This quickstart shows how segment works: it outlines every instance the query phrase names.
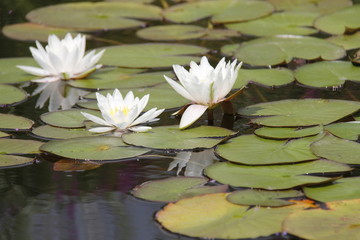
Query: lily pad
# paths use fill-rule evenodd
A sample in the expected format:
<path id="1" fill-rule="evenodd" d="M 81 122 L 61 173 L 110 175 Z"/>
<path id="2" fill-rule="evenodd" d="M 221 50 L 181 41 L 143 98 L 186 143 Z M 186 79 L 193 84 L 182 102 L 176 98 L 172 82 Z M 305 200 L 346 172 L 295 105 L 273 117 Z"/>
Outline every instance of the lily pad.
<path id="1" fill-rule="evenodd" d="M 188 23 L 192 22 L 197 21 L 204 18 L 211 17 L 211 21 L 218 23 L 232 22 L 245 21 L 262 17 L 270 14 L 275 9 L 272 5 L 266 2 L 254 0 L 250 1 L 246 0 L 233 1 L 231 0 L 214 0 L 210 1 L 201 1 L 181 4 L 170 7 L 165 10 L 164 13 L 165 18 L 173 22 L 182 23 Z"/>
<path id="2" fill-rule="evenodd" d="M 10 114 L 6 114 L 0 113 L 0 129 L 3 130 L 11 131 L 28 130 L 33 126 L 34 122 L 31 120 L 21 116 L 18 116 Z"/>
<path id="3" fill-rule="evenodd" d="M 248 41 L 241 44 L 226 45 L 220 50 L 227 55 L 232 55 L 238 59 L 252 65 L 264 66 L 281 64 L 282 63 L 288 63 L 295 58 L 310 60 L 316 59 L 331 60 L 335 60 L 345 56 L 345 50 L 341 47 L 325 40 L 313 37 L 292 35 L 278 35 L 276 36 L 266 37 Z"/>
<path id="4" fill-rule="evenodd" d="M 0 155 L 3 154 L 32 154 L 40 152 L 38 151 L 39 147 L 44 143 L 38 141 L 32 140 L 15 139 L 11 139 L 1 138 L 0 141 Z"/>
<path id="5" fill-rule="evenodd" d="M 35 77 L 31 75 L 26 73 L 20 69 L 15 66 L 18 65 L 22 65 L 35 66 L 37 65 L 33 58 L 21 57 L 23 58 L 4 58 L 0 59 L 0 83 L 20 83 L 29 81 Z"/>
<path id="6" fill-rule="evenodd" d="M 0 84 L 0 106 L 3 105 L 7 106 L 10 105 L 15 105 L 20 103 L 26 100 L 27 98 L 27 93 L 24 91 L 20 89 L 13 86 L 9 85 Z"/>
<path id="7" fill-rule="evenodd" d="M 122 137 L 125 143 L 133 145 L 138 146 L 156 149 L 173 150 L 179 150 L 202 149 L 211 148 L 218 144 L 230 135 L 234 133 L 230 130 L 218 127 L 208 126 L 202 126 L 184 130 L 179 129 L 178 125 L 173 126 L 169 126 L 153 127 L 150 131 L 143 133 L 126 133 L 122 135 Z"/>
<path id="8" fill-rule="evenodd" d="M 54 140 L 47 143 L 41 146 L 40 150 L 43 152 L 50 153 L 58 156 L 80 160 L 104 161 L 109 160 L 116 160 L 133 158 L 148 152 L 148 150 L 134 147 L 126 145 L 119 137 L 101 136 L 96 137 L 81 137 L 62 140 Z"/>
<path id="9" fill-rule="evenodd" d="M 325 62 L 319 62 L 311 64 L 307 64 L 297 69 L 294 74 L 297 81 L 304 85 L 315 87 L 333 87 L 340 86 L 344 84 L 346 80 L 350 80 L 360 82 L 360 68 L 355 66 L 351 62 L 339 61 L 327 61 Z"/>
<path id="10" fill-rule="evenodd" d="M 101 113 L 99 111 L 79 109 L 71 109 L 67 110 L 63 110 L 45 113 L 40 116 L 40 119 L 47 124 L 57 127 L 72 128 L 80 128 L 85 127 L 84 121 L 88 119 L 81 114 L 81 112 L 85 112 L 97 116 L 101 117 Z"/>
<path id="11" fill-rule="evenodd" d="M 285 85 L 290 83 L 294 81 L 294 77 L 293 76 L 292 71 L 284 68 L 277 68 L 273 69 L 240 69 L 238 73 L 238 77 L 233 87 L 239 89 L 246 85 L 249 82 L 271 87 Z"/>
<path id="12" fill-rule="evenodd" d="M 358 140 L 358 138 L 360 134 L 360 122 L 356 121 L 351 121 L 353 122 L 341 122 L 328 125 L 324 127 L 324 129 L 330 132 L 334 135 L 338 137 L 347 139 L 352 140 Z"/>
<path id="13" fill-rule="evenodd" d="M 360 28 L 359 16 L 360 12 L 360 4 L 355 4 L 355 5 L 342 9 L 333 13 L 325 14 L 321 16 L 314 21 L 314 26 L 320 30 L 327 33 L 331 34 L 338 35 L 342 34 L 348 31 L 352 31 Z"/>
<path id="14" fill-rule="evenodd" d="M 104 1 L 111 2 L 130 2 L 145 3 L 151 3 L 155 1 L 153 0 L 106 0 Z"/>
<path id="15" fill-rule="evenodd" d="M 326 209 L 317 209 L 295 212 L 292 214 L 284 221 L 283 230 L 290 234 L 306 239 L 327 240 L 352 239 L 358 239 L 360 235 L 359 227 L 360 223 L 359 217 L 360 205 L 360 199 L 353 199 L 355 200 L 337 201 L 326 203 Z"/>
<path id="16" fill-rule="evenodd" d="M 254 133 L 258 136 L 265 137 L 265 138 L 284 139 L 294 138 L 298 138 L 316 135 L 319 134 L 323 127 L 319 126 L 313 126 L 315 127 L 299 128 L 280 128 L 268 127 L 264 127 L 257 129 L 256 129 Z"/>
<path id="17" fill-rule="evenodd" d="M 217 193 L 222 192 L 226 192 L 228 187 L 226 185 L 212 186 L 204 186 L 208 181 L 208 179 L 199 177 L 172 177 L 166 179 L 149 181 L 137 186 L 132 190 L 132 194 L 136 197 L 147 200 L 151 201 L 170 202 L 177 201 L 183 198 L 186 198 L 204 194 Z"/>
<path id="18" fill-rule="evenodd" d="M 352 5 L 352 1 L 350 0 L 335 0 L 337 1 L 329 0 L 266 0 L 271 3 L 275 6 L 277 11 L 285 11 L 283 10 L 290 11 L 310 11 L 314 12 L 323 13 L 333 12 Z"/>
<path id="19" fill-rule="evenodd" d="M 258 137 L 255 135 L 242 135 L 231 139 L 228 143 L 220 145 L 216 148 L 216 153 L 221 157 L 232 162 L 241 163 L 251 165 L 262 165 L 271 164 L 288 163 L 305 161 L 317 159 L 317 158 L 310 150 L 310 144 L 318 138 L 316 137 L 305 138 L 288 141 L 283 141 L 266 139 Z"/>
<path id="20" fill-rule="evenodd" d="M 192 45 L 176 44 L 154 43 L 146 43 L 142 44 L 130 44 L 119 46 L 106 47 L 106 51 L 100 61 L 102 64 L 115 66 L 135 68 L 143 68 L 166 67 L 171 67 L 173 64 L 186 65 L 190 63 L 190 61 L 200 61 L 200 57 L 194 56 L 192 55 L 202 55 L 209 51 L 208 49 L 201 47 Z"/>
<path id="21" fill-rule="evenodd" d="M 326 134 L 323 138 L 311 144 L 311 149 L 314 154 L 320 157 L 324 158 L 338 162 L 350 164 L 360 164 L 360 145 L 359 143 L 348 140 L 338 138 L 330 134 Z"/>
<path id="22" fill-rule="evenodd" d="M 346 50 L 348 50 L 360 48 L 360 32 L 357 32 L 351 35 L 341 35 L 333 36 L 327 39 L 326 40 L 330 42 L 341 46 Z"/>
<path id="23" fill-rule="evenodd" d="M 83 30 L 121 29 L 135 27 L 139 27 L 145 24 L 144 22 L 136 19 L 153 20 L 160 20 L 161 18 L 160 14 L 161 10 L 158 6 L 146 5 L 129 2 L 79 2 L 77 3 L 67 3 L 49 6 L 36 9 L 28 13 L 25 17 L 31 22 L 41 24 L 47 23 L 46 25 L 54 27 L 69 28 Z"/>
<path id="24" fill-rule="evenodd" d="M 1 132 L 0 130 L 0 138 L 3 138 L 11 136 L 10 135 L 4 132 Z"/>
<path id="25" fill-rule="evenodd" d="M 354 199 L 360 199 L 360 191 L 359 187 L 360 181 L 360 177 L 353 177 L 347 178 L 339 179 L 335 181 L 330 185 L 322 186 L 304 187 L 303 190 L 307 197 L 318 201 L 325 202 Z"/>
<path id="26" fill-rule="evenodd" d="M 25 157 L 21 156 L 7 155 L 0 154 L 0 168 L 9 168 L 20 167 L 32 164 L 34 160 L 33 158 Z"/>
<path id="27" fill-rule="evenodd" d="M 315 34 L 318 30 L 312 28 L 312 23 L 319 13 L 311 12 L 298 12 L 286 12 L 276 13 L 266 17 L 250 21 L 239 23 L 226 24 L 225 26 L 230 29 L 236 30 L 243 34 L 258 36 L 270 36 L 283 34 L 306 35 Z"/>
<path id="28" fill-rule="evenodd" d="M 65 139 L 77 137 L 94 136 L 96 136 L 100 134 L 93 133 L 84 128 L 65 128 L 55 127 L 48 125 L 44 125 L 33 129 L 32 132 L 36 137 L 40 137 L 40 138 L 49 140 L 56 139 Z"/>
<path id="29" fill-rule="evenodd" d="M 304 195 L 299 191 L 294 190 L 278 191 L 268 191 L 262 190 L 248 189 L 246 190 L 242 190 L 233 192 L 227 196 L 227 200 L 234 204 L 245 205 L 250 205 L 276 207 L 285 206 L 295 204 L 295 202 L 291 202 L 284 199 L 291 198 L 300 197 Z"/>
<path id="30" fill-rule="evenodd" d="M 142 29 L 137 31 L 137 36 L 144 39 L 156 41 L 162 40 L 165 41 L 179 40 L 196 39 L 201 37 L 205 35 L 206 33 L 206 29 L 202 27 L 194 25 L 158 25 L 160 26 L 155 26 Z"/>
<path id="31" fill-rule="evenodd" d="M 205 174 L 209 177 L 221 183 L 237 187 L 241 187 L 258 188 L 270 190 L 283 189 L 287 189 L 298 186 L 326 182 L 332 180 L 332 178 L 321 176 L 312 176 L 307 174 L 318 173 L 329 173 L 336 172 L 349 171 L 352 169 L 347 165 L 325 160 L 318 160 L 314 161 L 296 164 L 286 165 L 256 166 L 239 165 L 227 162 L 222 162 L 213 164 L 205 168 Z"/>
<path id="32" fill-rule="evenodd" d="M 72 171 L 85 171 L 95 169 L 101 166 L 101 164 L 97 162 L 96 163 L 88 161 L 89 162 L 80 161 L 69 159 L 64 159 L 57 161 L 54 163 L 53 170 L 56 171 L 67 171 L 65 172 Z"/>
<path id="33" fill-rule="evenodd" d="M 288 100 L 283 100 L 252 105 L 239 110 L 238 113 L 242 115 L 253 117 L 259 117 L 252 119 L 252 122 L 258 124 L 268 126 L 282 126 L 286 127 L 297 126 L 308 126 L 321 124 L 325 125 L 340 119 L 353 113 L 359 110 L 360 106 L 360 102 L 342 100 L 320 99 L 304 99 L 294 100 L 290 99 Z"/>

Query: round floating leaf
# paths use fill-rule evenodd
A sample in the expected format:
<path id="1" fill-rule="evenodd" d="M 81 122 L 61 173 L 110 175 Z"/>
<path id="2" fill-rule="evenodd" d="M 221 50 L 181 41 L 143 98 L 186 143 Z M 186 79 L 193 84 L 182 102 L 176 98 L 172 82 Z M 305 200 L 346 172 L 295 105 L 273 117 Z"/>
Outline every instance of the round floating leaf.
<path id="1" fill-rule="evenodd" d="M 74 35 L 73 29 L 57 28 L 47 26 L 39 24 L 29 23 L 19 23 L 15 24 L 7 25 L 2 29 L 3 34 L 8 37 L 13 39 L 25 41 L 29 41 L 29 40 L 33 41 L 37 40 L 46 42 L 47 41 L 50 34 L 54 34 L 61 38 L 65 37 L 65 36 L 68 32 L 72 32 Z"/>
<path id="2" fill-rule="evenodd" d="M 359 102 L 339 100 L 317 99 L 304 99 L 294 100 L 290 99 L 288 100 L 284 100 L 257 104 L 246 107 L 238 111 L 239 114 L 254 117 L 261 117 L 259 118 L 251 119 L 254 123 L 267 126 L 308 126 L 321 124 L 325 125 L 340 119 L 353 113 L 359 110 L 360 106 Z"/>
<path id="3" fill-rule="evenodd" d="M 359 14 L 360 16 L 360 5 L 357 4 L 352 6 L 342 9 L 333 13 L 325 14 L 321 16 L 314 21 L 314 26 L 320 30 L 331 34 L 338 35 L 342 34 L 349 30 L 359 29 L 360 27 Z"/>
<path id="4" fill-rule="evenodd" d="M 277 11 L 289 10 L 292 11 L 310 11 L 314 12 L 323 13 L 333 12 L 345 7 L 353 5 L 351 0 L 335 0 L 337 1 L 329 0 L 266 0 L 271 3 L 275 6 Z"/>
<path id="5" fill-rule="evenodd" d="M 286 200 L 283 198 L 291 198 L 300 197 L 304 195 L 299 191 L 294 190 L 280 191 L 269 191 L 250 189 L 245 190 L 236 191 L 227 196 L 227 200 L 234 204 L 264 206 L 277 207 L 289 205 L 295 204 L 294 203 Z"/>
<path id="6" fill-rule="evenodd" d="M 217 146 L 216 152 L 219 156 L 233 162 L 241 163 L 251 165 L 260 165 L 284 163 L 288 163 L 312 160 L 317 158 L 310 150 L 310 144 L 317 139 L 316 137 L 297 139 L 298 140 L 285 141 L 273 140 L 261 138 L 254 135 L 243 135 L 231 139 L 228 143 Z"/>
<path id="7" fill-rule="evenodd" d="M 207 49 L 202 47 L 191 45 L 175 44 L 153 43 L 146 43 L 144 44 L 131 44 L 105 48 L 106 51 L 100 61 L 102 64 L 125 67 L 136 68 L 170 67 L 174 64 L 187 65 L 192 61 L 199 61 L 201 57 L 196 57 L 191 55 L 202 55 L 209 51 Z"/>
<path id="8" fill-rule="evenodd" d="M 72 109 L 68 110 L 63 110 L 45 113 L 40 116 L 40 119 L 47 124 L 58 127 L 71 128 L 78 128 L 85 127 L 84 121 L 88 119 L 81 114 L 81 112 L 85 112 L 96 116 L 101 117 L 101 113 L 99 111 L 79 109 Z"/>
<path id="9" fill-rule="evenodd" d="M 0 129 L 4 130 L 8 130 L 13 131 L 13 130 L 17 131 L 22 130 L 28 130 L 33 126 L 34 122 L 31 120 L 24 117 L 14 115 L 10 114 L 6 114 L 0 113 Z"/>
<path id="10" fill-rule="evenodd" d="M 32 140 L 12 139 L 1 138 L 0 141 L 0 155 L 3 154 L 29 154 L 38 153 L 39 146 L 40 147 L 43 143 L 38 141 Z"/>
<path id="11" fill-rule="evenodd" d="M 101 166 L 101 164 L 97 163 L 80 161 L 69 159 L 63 159 L 54 163 L 53 170 L 56 171 L 84 171 L 91 170 L 97 168 Z"/>
<path id="12" fill-rule="evenodd" d="M 322 186 L 306 187 L 303 188 L 305 195 L 310 198 L 314 199 L 318 201 L 325 202 L 344 200 L 353 199 L 360 199 L 360 191 L 359 187 L 360 181 L 360 177 L 352 177 L 350 178 L 345 178 L 334 181 L 331 185 Z"/>
<path id="13" fill-rule="evenodd" d="M 28 165 L 33 163 L 34 159 L 32 158 L 24 157 L 20 156 L 6 155 L 0 154 L 0 168 L 9 168 L 20 167 Z"/>
<path id="14" fill-rule="evenodd" d="M 145 3 L 151 3 L 155 0 L 106 0 L 104 1 L 111 2 L 130 2 Z"/>
<path id="15" fill-rule="evenodd" d="M 24 91 L 13 86 L 9 85 L 0 84 L 0 105 L 14 105 L 21 102 L 25 101 L 27 98 L 27 93 Z"/>
<path id="16" fill-rule="evenodd" d="M 338 137 L 347 139 L 352 140 L 358 140 L 358 138 L 360 134 L 360 122 L 354 121 L 352 122 L 341 122 L 328 125 L 324 127 L 324 129 L 330 132 L 334 135 Z"/>
<path id="17" fill-rule="evenodd" d="M 277 35 L 279 36 L 266 37 L 253 40 L 241 44 L 229 45 L 225 45 L 221 50 L 224 54 L 231 55 L 244 62 L 253 65 L 265 66 L 291 62 L 292 58 L 297 58 L 309 60 L 320 58 L 326 60 L 335 60 L 341 58 L 346 54 L 344 49 L 337 45 L 331 43 L 325 40 L 313 37 L 290 35 Z"/>
<path id="18" fill-rule="evenodd" d="M 32 133 L 37 136 L 44 139 L 65 139 L 77 137 L 94 136 L 98 135 L 99 134 L 93 133 L 84 128 L 65 128 L 55 127 L 48 125 L 43 125 L 32 130 Z"/>
<path id="19" fill-rule="evenodd" d="M 323 138 L 311 144 L 311 149 L 314 154 L 320 157 L 324 158 L 338 162 L 350 164 L 360 164 L 360 145 L 359 143 L 348 140 L 338 138 L 330 134 L 326 134 Z"/>
<path id="20" fill-rule="evenodd" d="M 80 160 L 104 161 L 105 160 L 115 160 L 131 158 L 141 155 L 149 151 L 148 150 L 129 146 L 125 144 L 119 137 L 101 136 L 96 137 L 84 137 L 74 138 L 62 140 L 54 140 L 47 143 L 41 146 L 40 150 L 44 152 L 50 153 L 58 156 Z"/>
<path id="21" fill-rule="evenodd" d="M 27 58 L 23 57 L 24 58 L 4 58 L 0 59 L 0 83 L 19 83 L 29 81 L 35 77 L 31 75 L 26 73 L 22 70 L 16 67 L 16 65 L 24 65 L 35 66 L 37 65 L 35 61 L 31 58 Z"/>
<path id="22" fill-rule="evenodd" d="M 315 161 L 296 164 L 286 165 L 256 166 L 239 165 L 227 162 L 214 163 L 205 169 L 205 174 L 209 177 L 221 183 L 237 187 L 241 187 L 258 188 L 270 190 L 279 189 L 286 189 L 298 186 L 325 182 L 331 180 L 331 178 L 319 176 L 313 176 L 307 175 L 313 173 L 326 173 L 348 171 L 352 170 L 349 166 L 331 161 L 323 160 L 319 160 Z"/>
<path id="23" fill-rule="evenodd" d="M 360 68 L 355 66 L 350 62 L 336 61 L 331 62 L 319 62 L 311 64 L 307 64 L 301 67 L 296 70 L 295 75 L 296 80 L 302 84 L 314 87 L 328 87 L 339 86 L 344 84 L 346 80 L 350 80 L 360 82 Z"/>
<path id="24" fill-rule="evenodd" d="M 234 23 L 225 25 L 227 28 L 232 29 L 244 34 L 258 36 L 270 36 L 283 34 L 306 35 L 315 34 L 318 31 L 312 28 L 311 27 L 314 20 L 318 15 L 318 13 L 312 12 L 307 12 L 286 12 L 276 13 L 269 16 L 251 21 L 240 23 Z"/>
<path id="25" fill-rule="evenodd" d="M 202 27 L 194 25 L 162 25 L 158 26 L 155 26 L 142 29 L 136 32 L 137 36 L 144 39 L 157 41 L 162 40 L 164 41 L 179 40 L 196 39 L 201 37 L 205 35 L 206 33 L 206 29 Z"/>
<path id="26" fill-rule="evenodd" d="M 217 23 L 232 22 L 245 21 L 258 18 L 270 14 L 274 9 L 272 5 L 266 2 L 253 0 L 252 1 L 244 0 L 235 1 L 227 0 L 214 0 L 212 1 L 201 1 L 181 4 L 170 7 L 165 10 L 164 13 L 165 18 L 171 21 L 181 23 L 188 23 L 192 22 L 208 17 L 212 17 L 212 21 Z"/>
<path id="27" fill-rule="evenodd" d="M 255 134 L 262 137 L 268 138 L 281 139 L 298 138 L 316 135 L 319 134 L 323 127 L 319 126 L 314 126 L 316 127 L 298 128 L 284 128 L 264 127 L 255 130 Z"/>
<path id="28" fill-rule="evenodd" d="M 266 86 L 279 86 L 291 83 L 294 79 L 292 72 L 293 71 L 283 68 L 277 68 L 275 69 L 240 69 L 238 75 L 237 81 L 235 83 L 233 88 L 241 88 L 247 84 L 249 82 L 255 83 Z"/>
<path id="29" fill-rule="evenodd" d="M 326 203 L 326 208 L 322 209 L 317 209 L 295 212 L 286 219 L 283 226 L 283 231 L 300 237 L 304 239 L 329 240 L 350 239 L 358 239 L 360 236 L 360 230 L 358 226 L 360 225 L 359 215 L 360 207 L 360 199 L 353 199 L 355 200 L 337 201 Z"/>
<path id="30" fill-rule="evenodd" d="M 281 226 L 282 222 L 291 212 L 306 208 L 310 204 L 300 203 L 286 207 L 276 208 L 263 208 L 257 207 L 249 209 L 247 206 L 242 206 L 230 203 L 226 199 L 227 194 L 223 193 L 217 193 L 183 199 L 175 203 L 170 203 L 156 214 L 156 218 L 164 228 L 172 232 L 182 234 L 187 236 L 196 237 L 207 239 L 244 239 L 262 237 L 277 233 L 281 231 Z"/>
<path id="31" fill-rule="evenodd" d="M 226 185 L 216 186 L 202 186 L 208 182 L 208 179 L 204 178 L 196 177 L 172 177 L 166 179 L 150 181 L 144 183 L 136 187 L 132 190 L 132 194 L 136 197 L 152 201 L 170 202 L 180 200 L 180 199 L 204 194 L 213 193 L 224 192 L 228 189 Z"/>
<path id="32" fill-rule="evenodd" d="M 208 126 L 202 126 L 184 130 L 180 130 L 178 126 L 169 126 L 153 127 L 150 131 L 143 133 L 126 133 L 122 135 L 124 142 L 128 144 L 144 147 L 158 149 L 166 149 L 187 150 L 194 149 L 211 148 L 219 143 L 224 140 L 224 138 L 234 133 L 230 130 L 218 127 Z"/>
<path id="33" fill-rule="evenodd" d="M 26 17 L 30 22 L 41 24 L 45 23 L 49 26 L 67 28 L 86 30 L 117 29 L 120 29 L 143 26 L 144 22 L 134 19 L 159 20 L 161 19 L 160 15 L 161 9 L 155 6 L 128 2 L 80 2 L 76 3 L 68 3 L 48 6 L 36 9 L 28 13 Z"/>
<path id="34" fill-rule="evenodd" d="M 349 35 L 339 35 L 331 37 L 327 39 L 326 40 L 330 42 L 341 46 L 345 49 L 348 50 L 353 49 L 360 48 L 360 32 L 356 32 L 355 34 Z"/>

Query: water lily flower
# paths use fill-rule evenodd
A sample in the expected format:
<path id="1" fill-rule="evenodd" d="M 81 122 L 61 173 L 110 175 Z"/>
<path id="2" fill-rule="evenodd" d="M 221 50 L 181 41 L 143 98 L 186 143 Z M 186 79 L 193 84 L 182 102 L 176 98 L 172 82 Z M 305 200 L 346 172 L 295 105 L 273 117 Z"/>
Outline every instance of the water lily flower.
<path id="1" fill-rule="evenodd" d="M 163 109 L 157 110 L 157 108 L 153 108 L 138 117 L 143 110 L 147 104 L 149 99 L 149 93 L 140 99 L 138 97 L 134 97 L 133 91 L 128 92 L 124 98 L 118 89 L 115 89 L 112 95 L 108 93 L 106 97 L 100 94 L 101 93 L 96 93 L 97 103 L 102 115 L 103 119 L 88 113 L 82 112 L 83 116 L 96 123 L 105 127 L 97 127 L 89 129 L 89 131 L 101 133 L 116 130 L 120 132 L 124 132 L 128 130 L 139 132 L 143 132 L 147 131 L 152 128 L 148 126 L 135 126 L 143 123 L 147 123 L 159 120 L 157 117 L 165 110 Z"/>
<path id="2" fill-rule="evenodd" d="M 44 48 L 37 40 L 36 43 L 37 48 L 29 47 L 33 57 L 40 67 L 26 66 L 19 65 L 17 67 L 28 73 L 41 77 L 31 81 L 33 82 L 47 83 L 60 80 L 79 79 L 84 78 L 102 66 L 96 64 L 102 56 L 104 52 L 104 49 L 96 54 L 94 49 L 85 55 L 85 50 L 86 40 L 85 36 L 78 34 L 74 39 L 69 32 L 62 41 L 55 35 L 49 35 L 48 40 L 48 45 Z"/>
<path id="3" fill-rule="evenodd" d="M 224 101 L 229 101 L 233 95 L 225 99 L 226 96 L 231 90 L 237 78 L 238 72 L 242 64 L 242 63 L 237 64 L 237 60 L 234 60 L 231 64 L 230 62 L 226 63 L 224 58 L 219 62 L 215 68 L 210 65 L 207 58 L 203 56 L 199 65 L 194 62 L 191 62 L 189 72 L 183 67 L 179 65 L 173 65 L 174 71 L 181 84 L 164 75 L 166 80 L 174 89 L 177 92 L 185 98 L 189 99 L 192 103 L 186 107 L 181 119 L 179 128 L 183 129 L 189 126 L 198 119 L 199 119 L 206 110 L 214 108 L 216 105 Z"/>

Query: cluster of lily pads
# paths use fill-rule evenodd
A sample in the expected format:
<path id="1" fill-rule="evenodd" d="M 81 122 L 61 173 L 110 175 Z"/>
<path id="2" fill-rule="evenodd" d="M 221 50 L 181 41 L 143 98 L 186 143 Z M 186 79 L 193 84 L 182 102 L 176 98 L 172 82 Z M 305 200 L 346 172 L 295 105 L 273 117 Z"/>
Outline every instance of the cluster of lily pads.
<path id="1" fill-rule="evenodd" d="M 30 48 L 34 59 L 29 57 L 0 59 L 0 100 L 3 110 L 0 116 L 1 165 L 8 167 L 29 165 L 39 153 L 45 158 L 49 155 L 82 162 L 88 171 L 88 162 L 102 163 L 148 157 L 150 152 L 174 157 L 169 169 L 178 168 L 178 175 L 184 170 L 184 177 L 176 177 L 143 183 L 133 189 L 132 194 L 138 198 L 169 203 L 156 214 L 156 220 L 169 231 L 193 237 L 231 239 L 260 237 L 285 232 L 307 239 L 348 239 L 359 234 L 356 226 L 360 224 L 357 214 L 360 192 L 358 188 L 359 176 L 351 177 L 352 172 L 360 162 L 360 146 L 357 141 L 360 133 L 360 103 L 355 95 L 352 100 L 323 99 L 319 98 L 291 99 L 253 104 L 234 110 L 229 100 L 241 100 L 240 90 L 246 93 L 246 86 L 253 84 L 274 87 L 295 83 L 305 88 L 339 88 L 348 80 L 360 82 L 360 71 L 356 49 L 360 48 L 359 21 L 360 5 L 348 0 L 300 0 L 296 1 L 276 0 L 197 0 L 181 2 L 173 1 L 117 1 L 67 3 L 35 9 L 26 16 L 29 22 L 5 26 L 3 32 L 6 36 L 19 40 L 36 40 L 36 48 Z M 41 126 L 33 126 L 35 121 L 8 113 L 8 109 L 23 105 L 29 95 L 24 89 L 32 82 L 38 85 L 31 97 L 40 94 L 35 107 L 48 106 L 48 111 L 40 115 Z M 135 34 L 143 42 L 134 44 L 122 44 L 114 40 L 97 37 L 93 32 L 101 30 L 138 29 Z M 228 129 L 206 124 L 215 122 L 218 126 L 217 114 L 213 120 L 212 109 L 219 104 L 232 121 L 236 120 L 234 114 L 243 121 L 252 134 L 243 134 L 237 127 Z M 115 45 L 102 47 L 85 53 L 85 38 Z M 25 131 L 38 140 L 25 140 L 17 137 L 16 131 Z M 214 53 L 214 49 L 234 60 L 227 63 Z M 180 108 L 177 113 L 183 116 L 180 122 L 169 114 Z M 181 41 L 198 42 L 198 45 L 157 41 Z M 70 164 L 62 159 L 56 163 L 56 169 L 63 169 L 61 163 Z M 160 116 L 160 127 L 152 123 Z M 48 40 L 45 49 L 40 42 Z M 200 116 L 207 110 L 208 118 Z M 281 94 L 281 87 L 275 91 Z M 71 163 L 68 169 L 75 169 Z"/>

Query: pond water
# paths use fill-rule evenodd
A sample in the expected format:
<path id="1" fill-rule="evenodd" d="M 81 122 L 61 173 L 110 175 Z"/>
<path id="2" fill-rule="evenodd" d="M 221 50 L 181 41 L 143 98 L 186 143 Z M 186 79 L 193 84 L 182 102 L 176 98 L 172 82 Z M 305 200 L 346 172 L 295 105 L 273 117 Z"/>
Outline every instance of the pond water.
<path id="1" fill-rule="evenodd" d="M 24 167 L 0 169 L 0 240 L 57 239 L 61 240 L 80 239 L 111 239 L 142 240 L 195 239 L 166 231 L 153 217 L 166 204 L 142 200 L 131 195 L 131 190 L 136 186 L 150 180 L 163 179 L 172 176 L 177 176 L 177 168 L 168 171 L 169 166 L 174 159 L 174 151 L 153 151 L 145 155 L 149 157 L 137 157 L 130 160 L 110 161 L 103 164 L 98 162 L 87 162 L 95 169 L 78 171 L 59 171 L 56 164 L 61 158 L 43 154 L 37 154 L 34 163 Z M 283 86 L 271 87 L 250 83 L 242 94 L 233 100 L 234 108 L 238 109 L 255 104 L 286 99 L 318 98 L 357 101 L 360 95 L 359 83 L 347 81 L 341 88 L 322 88 L 306 87 L 294 82 Z M 0 4 L 0 27 L 15 23 L 26 22 L 25 15 L 32 10 L 44 6 L 75 1 L 38 0 L 6 1 L 2 0 Z M 138 27 L 133 29 L 100 31 L 92 32 L 95 38 L 87 40 L 87 49 L 91 49 L 109 46 L 115 41 L 127 44 L 151 42 L 135 36 Z M 47 106 L 41 109 L 35 107 L 38 96 L 29 96 L 27 101 L 15 106 L 0 108 L 0 113 L 12 114 L 29 118 L 35 122 L 34 127 L 44 125 L 40 118 L 41 114 L 48 112 Z M 202 39 L 180 41 L 176 40 L 170 42 L 191 44 L 205 47 L 211 50 L 209 54 L 212 64 L 216 63 L 222 55 L 220 51 L 222 46 L 251 40 L 256 37 L 241 36 L 219 41 L 210 41 Z M 30 57 L 29 47 L 34 45 L 34 41 L 25 41 L 15 40 L 0 34 L 0 58 L 19 57 Z M 251 134 L 259 126 L 249 123 L 249 119 L 238 116 L 226 124 L 223 120 L 221 110 L 215 109 L 214 126 L 223 126 L 243 134 Z M 172 110 L 161 115 L 161 121 L 151 126 L 178 125 L 179 119 L 171 116 Z M 25 132 L 12 132 L 13 138 L 30 140 L 37 139 L 29 130 Z M 284 233 L 256 239 L 301 239 Z M 292 69 L 315 61 L 300 61 L 291 62 L 282 66 Z M 194 126 L 207 125 L 207 119 L 204 115 Z M 33 92 L 37 85 L 23 86 L 29 94 Z M 150 25 L 162 25 L 161 21 L 150 21 Z M 356 169 L 345 176 L 358 176 Z M 201 20 L 197 25 L 206 26 L 207 20 Z M 245 68 L 259 68 L 245 63 Z M 170 68 L 159 67 L 154 70 L 170 70 Z M 323 39 L 327 34 L 316 34 Z M 161 2 L 155 1 L 155 5 L 161 6 Z M 355 50 L 349 50 L 348 55 L 352 54 Z M 179 175 L 185 175 L 183 170 Z M 231 190 L 238 189 L 234 186 Z M 300 190 L 298 185 L 295 189 Z"/>

